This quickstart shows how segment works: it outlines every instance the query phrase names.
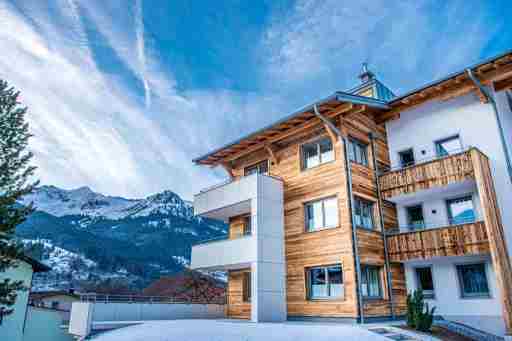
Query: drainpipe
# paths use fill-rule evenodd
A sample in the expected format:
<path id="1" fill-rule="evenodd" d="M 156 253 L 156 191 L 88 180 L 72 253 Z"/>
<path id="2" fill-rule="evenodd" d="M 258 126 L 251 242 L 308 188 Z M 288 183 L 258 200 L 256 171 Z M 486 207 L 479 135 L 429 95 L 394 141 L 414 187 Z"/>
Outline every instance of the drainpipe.
<path id="1" fill-rule="evenodd" d="M 360 318 L 360 323 L 364 325 L 364 309 L 361 288 L 361 271 L 358 247 L 357 234 L 354 214 L 353 213 L 353 208 L 354 204 L 352 186 L 352 179 L 350 163 L 348 156 L 348 142 L 339 129 L 328 119 L 319 113 L 316 105 L 313 106 L 315 116 L 319 118 L 343 141 L 343 145 L 345 157 L 345 166 L 347 170 L 347 186 L 349 198 L 349 212 L 351 217 L 353 250 L 354 254 L 356 273 L 356 291 L 358 299 L 358 310 Z"/>
<path id="2" fill-rule="evenodd" d="M 494 98 L 487 88 L 483 86 L 473 73 L 471 69 L 468 68 L 466 71 L 468 76 L 479 89 L 489 102 L 491 103 L 495 116 L 502 146 L 504 150 L 507 167 L 508 177 L 509 175 L 509 180 L 512 185 L 512 163 L 510 159 L 510 153 L 505 137 L 501 120 L 499 116 L 497 105 Z"/>
<path id="3" fill-rule="evenodd" d="M 387 281 L 387 287 L 388 295 L 390 302 L 390 310 L 393 321 L 396 318 L 395 313 L 395 309 L 393 293 L 392 288 L 392 277 L 389 256 L 386 233 L 386 230 L 384 224 L 384 216 L 382 206 L 382 200 L 380 188 L 380 184 L 378 175 L 379 172 L 377 164 L 376 150 L 375 145 L 375 134 L 373 133 L 369 133 L 369 137 L 371 144 L 372 157 L 374 170 L 375 182 L 377 193 L 380 226 L 382 234 L 384 250 L 385 262 L 385 266 Z"/>

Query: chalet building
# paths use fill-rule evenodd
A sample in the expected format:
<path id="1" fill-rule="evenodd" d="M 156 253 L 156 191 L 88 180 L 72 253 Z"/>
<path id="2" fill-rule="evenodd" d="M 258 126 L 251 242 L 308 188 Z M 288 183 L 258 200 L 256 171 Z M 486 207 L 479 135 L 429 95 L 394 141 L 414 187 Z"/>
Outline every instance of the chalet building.
<path id="1" fill-rule="evenodd" d="M 224 167 L 230 178 L 229 182 L 203 190 L 193 198 L 196 215 L 229 221 L 228 239 L 199 244 L 192 248 L 192 269 L 228 271 L 227 313 L 230 318 L 246 318 L 256 322 L 311 318 L 338 318 L 364 322 L 376 319 L 397 317 L 406 314 L 406 293 L 420 287 L 438 316 L 502 336 L 512 334 L 512 165 L 512 55 L 512 50 L 397 97 L 364 66 L 360 86 L 345 92 L 339 91 L 299 110 L 271 125 L 194 160 L 199 165 Z"/>

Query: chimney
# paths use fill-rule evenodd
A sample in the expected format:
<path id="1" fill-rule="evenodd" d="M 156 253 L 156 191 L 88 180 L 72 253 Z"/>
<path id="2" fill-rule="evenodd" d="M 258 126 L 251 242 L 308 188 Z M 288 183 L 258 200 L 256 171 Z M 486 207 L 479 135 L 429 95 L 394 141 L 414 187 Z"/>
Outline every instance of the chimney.
<path id="1" fill-rule="evenodd" d="M 365 83 L 369 81 L 374 79 L 375 77 L 374 73 L 368 70 L 368 64 L 369 63 L 365 62 L 363 64 L 362 62 L 362 67 L 360 75 L 358 76 L 361 80 L 362 83 Z"/>

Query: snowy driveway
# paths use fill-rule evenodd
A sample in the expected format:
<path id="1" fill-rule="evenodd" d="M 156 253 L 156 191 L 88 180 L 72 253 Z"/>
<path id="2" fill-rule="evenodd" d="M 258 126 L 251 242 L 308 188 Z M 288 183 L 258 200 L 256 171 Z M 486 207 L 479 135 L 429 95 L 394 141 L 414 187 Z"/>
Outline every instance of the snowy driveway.
<path id="1" fill-rule="evenodd" d="M 331 323 L 290 322 L 282 323 L 254 323 L 242 321 L 210 320 L 174 320 L 172 321 L 152 321 L 103 333 L 92 338 L 95 341 L 312 341 L 338 341 L 342 340 L 375 341 L 389 341 L 393 339 L 368 330 L 358 325 Z M 407 338 L 393 338 L 397 340 L 418 340 L 408 336 Z"/>

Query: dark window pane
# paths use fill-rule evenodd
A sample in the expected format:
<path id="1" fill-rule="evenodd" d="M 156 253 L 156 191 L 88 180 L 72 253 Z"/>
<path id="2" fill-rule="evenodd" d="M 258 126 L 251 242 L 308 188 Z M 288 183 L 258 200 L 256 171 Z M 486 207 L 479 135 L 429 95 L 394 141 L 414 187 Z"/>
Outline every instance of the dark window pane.
<path id="1" fill-rule="evenodd" d="M 467 297 L 482 296 L 489 296 L 489 289 L 485 269 L 485 264 L 475 264 L 461 265 L 457 266 L 460 282 L 461 287 L 462 295 Z"/>
<path id="2" fill-rule="evenodd" d="M 316 144 L 306 144 L 302 147 L 303 149 L 304 168 L 309 168 L 314 167 L 320 164 L 320 160 L 318 152 L 318 148 Z"/>
<path id="3" fill-rule="evenodd" d="M 434 296 L 434 290 L 432 274 L 431 269 L 430 267 L 426 267 L 422 268 L 417 268 L 416 271 L 417 279 L 419 288 L 421 288 L 425 297 L 428 298 L 433 298 Z"/>
<path id="4" fill-rule="evenodd" d="M 319 144 L 321 157 L 321 161 L 319 162 L 323 163 L 328 162 L 334 160 L 334 152 L 331 140 L 329 139 L 324 139 L 319 142 Z"/>
<path id="5" fill-rule="evenodd" d="M 308 290 L 310 298 L 331 298 L 342 297 L 344 294 L 343 278 L 341 265 L 334 265 L 336 266 L 322 267 L 317 267 L 309 269 L 307 273 L 308 277 Z"/>
<path id="6" fill-rule="evenodd" d="M 350 140 L 349 141 L 349 147 L 348 145 L 349 153 L 349 160 L 354 162 L 360 164 L 367 166 L 368 165 L 367 150 L 367 145 L 352 139 Z"/>
<path id="7" fill-rule="evenodd" d="M 244 224 L 243 231 L 244 235 L 250 235 L 252 231 L 252 221 L 251 216 L 247 216 L 245 217 L 244 218 Z"/>
<path id="8" fill-rule="evenodd" d="M 254 165 L 249 166 L 244 169 L 244 175 L 247 176 L 258 173 L 261 174 L 268 174 L 268 160 L 264 160 L 264 161 L 258 163 Z"/>
<path id="9" fill-rule="evenodd" d="M 417 205 L 417 206 L 406 207 L 407 212 L 409 228 L 412 229 L 417 229 L 424 228 L 424 223 L 423 210 L 421 205 Z"/>
<path id="10" fill-rule="evenodd" d="M 344 292 L 341 266 L 337 266 L 333 267 L 329 267 L 327 270 L 328 274 L 329 286 L 330 286 L 329 295 L 332 297 L 339 297 L 343 296 Z"/>
<path id="11" fill-rule="evenodd" d="M 414 165 L 415 161 L 414 156 L 413 149 L 408 149 L 408 150 L 400 152 L 399 154 L 401 167 L 405 167 L 409 166 Z"/>
<path id="12" fill-rule="evenodd" d="M 250 302 L 251 300 L 251 284 L 252 286 L 251 279 L 251 273 L 249 272 L 244 272 L 243 281 L 243 300 L 246 302 Z"/>
<path id="13" fill-rule="evenodd" d="M 472 199 L 471 195 L 466 197 L 449 200 L 447 202 L 450 221 L 451 224 L 459 224 L 471 222 L 475 221 L 475 213 Z"/>
<path id="14" fill-rule="evenodd" d="M 315 268 L 310 270 L 311 290 L 311 297 L 328 297 L 328 287 L 327 283 L 326 272 L 324 268 Z"/>
<path id="15" fill-rule="evenodd" d="M 363 297 L 372 298 L 378 298 L 381 296 L 380 289 L 380 271 L 378 267 L 374 266 L 363 266 L 361 269 L 361 290 Z"/>
<path id="16" fill-rule="evenodd" d="M 373 203 L 365 201 L 356 197 L 354 200 L 354 215 L 356 226 L 365 228 L 370 229 L 374 229 L 373 216 Z"/>

